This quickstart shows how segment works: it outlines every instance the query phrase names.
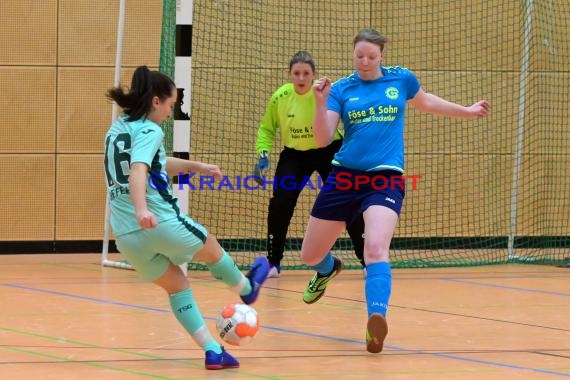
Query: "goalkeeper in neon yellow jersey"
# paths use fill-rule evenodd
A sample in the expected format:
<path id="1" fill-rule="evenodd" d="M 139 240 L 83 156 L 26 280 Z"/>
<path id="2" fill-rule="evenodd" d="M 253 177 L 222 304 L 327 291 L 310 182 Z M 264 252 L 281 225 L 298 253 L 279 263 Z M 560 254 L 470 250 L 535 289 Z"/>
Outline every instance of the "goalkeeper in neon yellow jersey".
<path id="1" fill-rule="evenodd" d="M 275 173 L 273 196 L 269 202 L 267 224 L 267 255 L 271 268 L 269 277 L 279 277 L 287 233 L 304 181 L 316 171 L 324 182 L 327 178 L 331 169 L 331 161 L 342 144 L 342 135 L 337 131 L 332 142 L 327 147 L 317 148 L 312 126 L 315 110 L 315 98 L 312 90 L 312 86 L 316 71 L 313 57 L 307 51 L 299 51 L 289 61 L 289 73 L 290 81 L 275 91 L 268 102 L 267 108 L 259 126 L 256 145 L 256 152 L 258 156 L 258 162 L 255 166 L 254 173 L 259 179 L 261 185 L 261 177 L 269 170 L 269 155 L 272 150 L 278 129 L 284 146 L 280 154 Z M 346 228 L 352 240 L 356 255 L 364 267 L 363 253 L 364 249 L 364 223 L 361 217 Z"/>

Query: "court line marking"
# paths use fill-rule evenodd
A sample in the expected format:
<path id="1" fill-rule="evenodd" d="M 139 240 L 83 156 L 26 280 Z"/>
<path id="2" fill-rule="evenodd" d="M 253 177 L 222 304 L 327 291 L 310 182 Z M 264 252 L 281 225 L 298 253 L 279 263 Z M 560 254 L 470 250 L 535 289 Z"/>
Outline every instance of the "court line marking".
<path id="1" fill-rule="evenodd" d="M 116 371 L 120 373 L 127 373 L 157 379 L 170 380 L 174 380 L 175 378 L 158 375 L 137 370 L 132 370 L 127 368 L 117 367 L 111 365 L 98 362 L 93 362 L 75 361 L 64 356 L 49 354 L 22 348 L 10 346 L 2 346 L 1 349 L 3 349 L 20 353 L 56 360 L 56 362 L 44 362 L 41 364 L 53 364 L 57 362 L 64 363 L 75 363 L 97 368 Z M 6 363 L 9 364 L 21 364 L 19 363 Z"/>
<path id="2" fill-rule="evenodd" d="M 409 306 L 404 306 L 391 303 L 390 302 L 389 307 L 398 309 L 411 310 L 429 313 L 461 317 L 508 324 L 538 328 L 557 331 L 570 332 L 570 329 L 541 325 L 512 321 L 501 319 L 485 317 L 467 314 L 463 314 L 451 312 L 435 310 L 425 308 Z M 328 299 L 338 300 L 358 303 L 359 304 L 365 304 L 364 300 L 339 296 L 327 295 Z M 275 287 L 265 286 L 266 289 L 277 291 L 300 294 L 301 292 L 299 291 Z M 338 307 L 340 304 L 328 303 L 325 299 L 319 303 L 334 307 Z"/>
<path id="3" fill-rule="evenodd" d="M 36 337 L 59 343 L 64 342 L 82 346 L 82 348 L 94 348 L 108 350 L 112 352 L 117 352 L 155 360 L 174 361 L 194 369 L 204 370 L 200 357 L 200 364 L 193 363 L 194 358 L 165 358 L 161 356 L 118 348 L 112 348 L 100 346 L 90 343 L 83 342 L 76 340 L 58 337 L 35 332 L 11 328 L 0 327 L 0 331 L 5 331 L 23 335 Z M 0 346 L 2 348 L 19 352 L 24 352 L 33 355 L 55 359 L 59 360 L 56 362 L 42 362 L 41 364 L 73 363 L 78 364 L 82 364 L 109 369 L 113 369 L 122 372 L 131 372 L 155 378 L 173 380 L 180 377 L 173 378 L 150 374 L 141 371 L 118 368 L 103 364 L 101 363 L 110 362 L 125 362 L 129 360 L 100 361 L 92 360 L 79 360 L 75 361 L 67 358 L 35 351 L 23 349 L 15 346 Z M 226 369 L 225 372 L 230 372 L 248 375 L 248 376 L 266 379 L 278 379 L 278 377 L 246 372 L 242 368 L 238 369 Z M 1 364 L 21 364 L 18 362 L 6 362 Z"/>
<path id="4" fill-rule="evenodd" d="M 512 369 L 521 370 L 566 377 L 570 377 L 570 373 L 559 372 L 531 367 L 521 366 L 491 361 L 469 358 L 465 358 L 456 355 L 442 354 L 425 352 L 421 350 L 412 350 L 399 347 L 386 345 L 387 348 L 399 351 L 403 351 L 416 352 L 430 356 L 480 364 Z M 4 286 L 48 294 L 64 296 L 65 297 L 124 307 L 164 313 L 171 312 L 171 310 L 154 308 L 113 301 L 92 297 L 80 296 L 68 293 L 37 288 L 15 284 L 1 284 Z M 269 326 L 262 326 L 262 328 L 280 332 L 335 341 L 364 345 L 364 341 L 345 338 L 339 338 L 326 335 L 309 333 L 300 331 Z M 216 319 L 212 317 L 204 317 L 204 319 Z"/>
<path id="5" fill-rule="evenodd" d="M 441 280 L 446 281 L 469 284 L 473 285 L 490 287 L 504 289 L 533 293 L 545 294 L 550 295 L 566 297 L 570 297 L 570 293 L 566 293 L 549 291 L 527 288 L 511 286 L 491 283 L 487 283 L 476 281 L 462 279 L 452 278 L 441 278 Z"/>

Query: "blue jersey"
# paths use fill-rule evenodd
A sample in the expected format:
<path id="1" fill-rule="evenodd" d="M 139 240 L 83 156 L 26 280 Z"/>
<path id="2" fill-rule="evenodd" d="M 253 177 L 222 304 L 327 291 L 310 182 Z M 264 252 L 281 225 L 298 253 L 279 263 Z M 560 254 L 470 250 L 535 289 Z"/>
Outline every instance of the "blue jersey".
<path id="1" fill-rule="evenodd" d="M 420 83 L 412 72 L 405 68 L 397 67 L 380 67 L 383 76 L 375 80 L 369 81 L 362 80 L 356 72 L 335 82 L 332 87 L 328 100 L 328 109 L 336 112 L 341 116 L 345 132 L 342 148 L 336 153 L 332 164 L 353 169 L 368 171 L 384 170 L 388 169 L 404 172 L 404 123 L 406 102 L 414 97 L 420 89 Z"/>
<path id="2" fill-rule="evenodd" d="M 137 162 L 146 164 L 149 168 L 149 173 L 155 173 L 155 179 L 151 186 L 147 185 L 146 199 L 148 208 L 157 218 L 157 223 L 177 217 L 180 213 L 177 199 L 173 195 L 166 177 L 166 154 L 162 143 L 164 134 L 161 128 L 155 123 L 147 119 L 142 119 L 130 122 L 126 121 L 126 115 L 122 115 L 112 125 L 105 138 L 105 166 L 108 190 L 110 198 L 110 220 L 114 234 L 118 236 L 141 229 L 136 219 L 135 209 L 130 196 L 128 179 L 131 165 Z M 156 181 L 164 181 L 164 186 Z"/>

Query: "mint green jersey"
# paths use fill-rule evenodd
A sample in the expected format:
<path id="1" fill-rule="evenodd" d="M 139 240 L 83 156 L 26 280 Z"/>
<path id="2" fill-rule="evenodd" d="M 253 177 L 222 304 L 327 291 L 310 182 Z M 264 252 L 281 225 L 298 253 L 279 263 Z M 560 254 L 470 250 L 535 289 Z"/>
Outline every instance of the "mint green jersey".
<path id="1" fill-rule="evenodd" d="M 286 147 L 301 151 L 319 148 L 315 140 L 313 130 L 313 120 L 316 106 L 314 94 L 311 90 L 302 95 L 295 92 L 293 83 L 286 83 L 274 92 L 268 103 L 264 116 L 259 125 L 256 149 L 257 155 L 263 151 L 271 153 L 278 128 L 280 131 L 282 144 Z M 341 138 L 340 134 L 336 133 L 334 139 L 337 140 Z"/>
<path id="2" fill-rule="evenodd" d="M 129 178 L 130 166 L 137 162 L 148 165 L 150 173 L 154 174 L 154 182 L 151 182 L 152 186 L 147 185 L 146 199 L 148 208 L 157 218 L 157 223 L 177 217 L 180 213 L 177 199 L 173 196 L 171 188 L 168 184 L 166 174 L 166 156 L 163 141 L 164 134 L 161 128 L 152 121 L 145 119 L 129 122 L 126 115 L 121 115 L 111 126 L 105 137 L 105 154 L 104 158 L 108 192 L 110 199 L 110 220 L 113 231 L 118 236 L 141 229 L 136 219 L 135 209 L 130 196 L 129 187 Z M 156 178 L 160 178 L 165 182 L 165 186 L 158 186 Z"/>

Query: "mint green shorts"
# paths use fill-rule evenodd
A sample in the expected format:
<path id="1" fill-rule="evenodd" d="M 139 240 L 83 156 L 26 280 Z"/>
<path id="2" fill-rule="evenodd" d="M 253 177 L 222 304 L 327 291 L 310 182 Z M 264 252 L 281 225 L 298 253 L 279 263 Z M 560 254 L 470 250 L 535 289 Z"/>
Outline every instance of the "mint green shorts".
<path id="1" fill-rule="evenodd" d="M 176 265 L 191 261 L 196 253 L 204 247 L 209 232 L 203 226 L 184 214 L 178 218 L 160 222 L 156 228 L 139 230 L 116 237 L 117 248 L 133 266 L 144 280 L 153 281 L 159 278 L 165 273 L 171 262 Z"/>

